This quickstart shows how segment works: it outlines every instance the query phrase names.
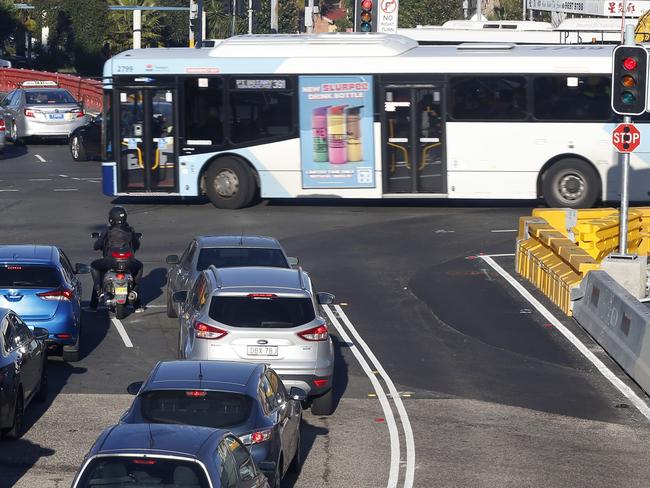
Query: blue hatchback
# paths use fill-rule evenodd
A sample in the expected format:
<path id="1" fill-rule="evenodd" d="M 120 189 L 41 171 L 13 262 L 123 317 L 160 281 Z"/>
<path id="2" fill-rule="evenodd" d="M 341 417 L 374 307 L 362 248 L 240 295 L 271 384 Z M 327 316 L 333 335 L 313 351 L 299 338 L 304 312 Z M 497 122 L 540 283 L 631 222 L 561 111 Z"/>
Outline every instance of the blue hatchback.
<path id="1" fill-rule="evenodd" d="M 47 329 L 49 335 L 47 340 L 48 354 L 61 355 L 65 361 L 78 361 L 80 352 L 81 306 L 82 288 L 76 274 L 89 272 L 88 266 L 76 264 L 74 268 L 64 253 L 55 246 L 27 245 L 2 245 L 0 249 L 0 308 L 9 308 L 16 312 L 30 328 L 39 327 Z"/>

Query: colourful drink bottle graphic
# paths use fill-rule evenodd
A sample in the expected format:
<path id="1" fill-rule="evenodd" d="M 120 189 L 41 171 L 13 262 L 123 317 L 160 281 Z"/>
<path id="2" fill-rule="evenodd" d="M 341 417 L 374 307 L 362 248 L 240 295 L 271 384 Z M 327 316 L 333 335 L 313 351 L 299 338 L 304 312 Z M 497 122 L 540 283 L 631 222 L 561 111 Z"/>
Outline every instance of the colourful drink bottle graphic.
<path id="1" fill-rule="evenodd" d="M 327 115 L 328 106 L 319 107 L 312 110 L 312 125 L 313 159 L 314 162 L 328 162 L 328 138 Z"/>
<path id="2" fill-rule="evenodd" d="M 360 113 L 363 106 L 348 107 L 345 111 L 347 140 L 346 138 L 347 160 L 349 162 L 357 162 L 362 160 L 361 129 L 361 115 Z"/>
<path id="3" fill-rule="evenodd" d="M 346 137 L 345 118 L 344 112 L 346 105 L 335 106 L 330 107 L 328 113 L 328 144 L 329 162 L 332 164 L 343 164 L 347 162 L 346 147 L 345 141 Z"/>

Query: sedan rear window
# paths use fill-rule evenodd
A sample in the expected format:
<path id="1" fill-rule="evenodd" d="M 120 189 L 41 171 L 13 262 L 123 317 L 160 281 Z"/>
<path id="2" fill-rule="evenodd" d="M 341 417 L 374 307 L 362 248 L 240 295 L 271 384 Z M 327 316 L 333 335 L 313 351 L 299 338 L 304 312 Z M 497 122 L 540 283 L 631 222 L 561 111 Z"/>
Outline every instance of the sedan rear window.
<path id="1" fill-rule="evenodd" d="M 210 306 L 209 315 L 212 319 L 232 327 L 257 328 L 288 328 L 300 326 L 315 319 L 315 315 L 313 304 L 310 298 L 292 297 L 260 297 L 260 295 L 252 294 L 248 296 L 216 296 L 212 298 Z"/>
<path id="2" fill-rule="evenodd" d="M 49 266 L 28 265 L 30 266 L 18 265 L 0 265 L 0 288 L 55 288 L 61 285 L 61 279 L 58 270 Z"/>
<path id="3" fill-rule="evenodd" d="M 77 103 L 70 93 L 63 89 L 59 90 L 30 90 L 25 92 L 26 104 L 29 105 L 45 105 L 68 104 L 75 104 Z"/>
<path id="4" fill-rule="evenodd" d="M 197 266 L 198 271 L 202 271 L 213 265 L 218 268 L 241 267 L 259 266 L 288 268 L 289 266 L 282 252 L 278 249 L 250 248 L 205 248 L 200 251 Z"/>
<path id="5" fill-rule="evenodd" d="M 99 487 L 122 488 L 163 486 L 168 487 L 183 487 L 206 488 L 210 486 L 203 468 L 195 462 L 149 456 L 141 457 L 108 456 L 93 459 L 85 469 L 77 486 L 80 488 Z"/>
<path id="6" fill-rule="evenodd" d="M 234 426 L 243 423 L 249 416 L 252 406 L 252 399 L 247 396 L 235 393 L 215 391 L 171 390 L 149 391 L 140 397 L 141 414 L 148 422 L 155 423 L 185 424 L 215 428 L 222 428 Z"/>

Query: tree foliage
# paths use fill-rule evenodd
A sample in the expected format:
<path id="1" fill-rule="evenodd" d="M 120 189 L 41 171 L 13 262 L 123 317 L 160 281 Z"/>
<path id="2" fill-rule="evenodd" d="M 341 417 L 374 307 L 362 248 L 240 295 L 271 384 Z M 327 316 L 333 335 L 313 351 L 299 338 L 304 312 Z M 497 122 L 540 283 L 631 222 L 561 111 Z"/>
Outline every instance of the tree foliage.
<path id="1" fill-rule="evenodd" d="M 15 8 L 12 0 L 0 0 L 0 52 L 6 52 L 5 47 L 5 43 L 20 26 L 20 21 L 17 10 Z"/>
<path id="2" fill-rule="evenodd" d="M 412 28 L 418 25 L 440 25 L 449 20 L 462 18 L 462 2 L 458 1 L 443 1 L 417 0 L 400 0 L 399 5 L 399 28 Z"/>
<path id="3" fill-rule="evenodd" d="M 232 29 L 232 0 L 205 0 L 204 5 L 208 19 L 208 37 L 222 39 L 230 36 Z M 297 0 L 279 0 L 278 33 L 295 33 L 299 31 L 302 21 L 302 11 Z M 271 33 L 271 0 L 254 0 L 253 5 L 253 34 L 260 34 Z M 248 34 L 248 0 L 237 0 L 237 7 L 235 11 L 235 34 Z"/>

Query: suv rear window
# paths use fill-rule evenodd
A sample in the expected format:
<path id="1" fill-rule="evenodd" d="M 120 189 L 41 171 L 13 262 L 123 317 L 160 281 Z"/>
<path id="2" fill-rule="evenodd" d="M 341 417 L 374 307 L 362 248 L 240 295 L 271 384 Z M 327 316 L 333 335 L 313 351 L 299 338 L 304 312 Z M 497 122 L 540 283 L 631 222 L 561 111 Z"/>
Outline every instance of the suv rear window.
<path id="1" fill-rule="evenodd" d="M 315 313 L 311 298 L 291 297 L 257 298 L 250 296 L 214 296 L 211 301 L 209 315 L 212 319 L 232 327 L 259 328 L 288 328 L 300 326 L 315 319 Z"/>
<path id="2" fill-rule="evenodd" d="M 141 414 L 148 422 L 159 423 L 185 424 L 215 428 L 229 427 L 240 424 L 249 417 L 252 406 L 252 400 L 247 396 L 235 393 L 214 391 L 161 390 L 147 392 L 140 397 L 140 408 Z"/>
<path id="3" fill-rule="evenodd" d="M 289 266 L 282 252 L 278 249 L 250 248 L 205 248 L 200 251 L 197 266 L 198 272 L 207 269 L 210 265 L 214 265 L 219 268 L 259 266 L 288 268 Z"/>
<path id="4" fill-rule="evenodd" d="M 70 93 L 62 89 L 57 90 L 30 90 L 25 92 L 26 105 L 45 105 L 68 104 L 75 104 L 77 103 Z"/>
<path id="5" fill-rule="evenodd" d="M 136 457 L 111 456 L 95 458 L 91 461 L 85 470 L 77 486 L 81 488 L 87 488 L 92 487 L 129 488 L 141 486 L 151 487 L 155 486 L 207 488 L 210 486 L 203 469 L 195 462 L 149 456 L 145 457 Z"/>
<path id="6" fill-rule="evenodd" d="M 61 285 L 61 280 L 59 272 L 56 268 L 50 266 L 26 265 L 10 265 L 0 265 L 0 288 L 55 288 Z"/>

